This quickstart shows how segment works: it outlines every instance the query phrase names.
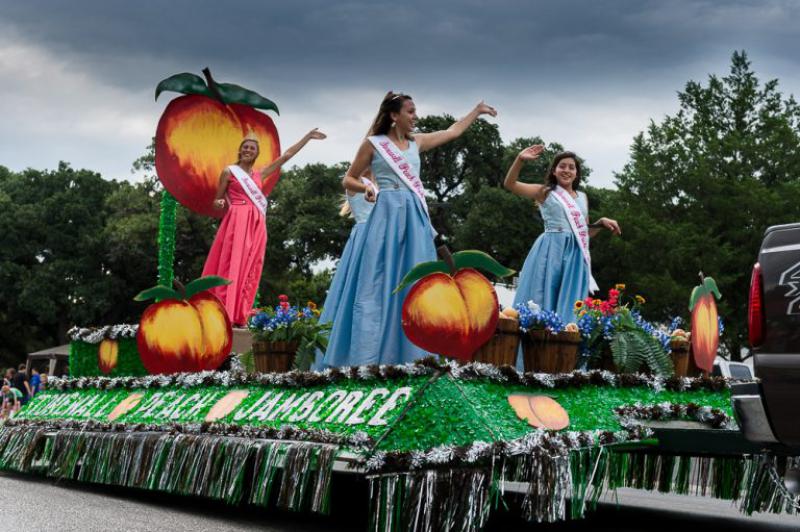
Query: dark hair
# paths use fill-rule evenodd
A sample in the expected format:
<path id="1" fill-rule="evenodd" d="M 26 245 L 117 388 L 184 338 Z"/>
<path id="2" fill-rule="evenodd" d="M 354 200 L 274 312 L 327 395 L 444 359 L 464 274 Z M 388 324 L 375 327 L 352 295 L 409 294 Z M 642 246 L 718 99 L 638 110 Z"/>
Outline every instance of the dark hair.
<path id="1" fill-rule="evenodd" d="M 545 178 L 545 183 L 548 187 L 549 190 L 553 190 L 558 184 L 558 182 L 554 172 L 560 161 L 567 158 L 571 158 L 575 161 L 576 171 L 576 177 L 572 184 L 574 191 L 579 189 L 582 176 L 581 171 L 581 164 L 579 159 L 575 153 L 570 151 L 564 151 L 555 155 Z"/>
<path id="2" fill-rule="evenodd" d="M 391 113 L 398 113 L 402 108 L 405 101 L 413 99 L 410 95 L 389 91 L 385 96 L 381 104 L 378 112 L 368 133 L 368 136 L 377 135 L 385 135 L 390 131 L 392 122 Z"/>

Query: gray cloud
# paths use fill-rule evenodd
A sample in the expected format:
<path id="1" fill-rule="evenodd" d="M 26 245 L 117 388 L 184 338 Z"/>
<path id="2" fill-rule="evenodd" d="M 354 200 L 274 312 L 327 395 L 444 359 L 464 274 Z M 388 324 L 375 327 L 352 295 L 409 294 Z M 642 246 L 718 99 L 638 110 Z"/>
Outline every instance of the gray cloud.
<path id="1" fill-rule="evenodd" d="M 539 134 L 573 147 L 585 156 L 596 171 L 595 184 L 610 184 L 611 173 L 624 165 L 631 137 L 652 119 L 677 110 L 675 94 L 690 79 L 704 79 L 709 72 L 725 74 L 732 50 L 747 49 L 761 78 L 780 77 L 785 92 L 798 92 L 800 33 L 791 22 L 800 16 L 800 4 L 795 2 L 715 1 L 518 2 L 326 1 L 265 2 L 247 1 L 103 1 L 61 2 L 1 0 L 0 7 L 0 80 L 0 112 L 7 117 L 18 117 L 27 123 L 12 129 L 7 119 L 0 126 L 0 162 L 13 168 L 55 166 L 56 157 L 99 170 L 111 177 L 124 177 L 131 160 L 144 150 L 168 95 L 153 104 L 152 92 L 157 81 L 174 73 L 210 66 L 218 79 L 244 84 L 276 100 L 283 113 L 276 121 L 286 143 L 310 127 L 321 126 L 331 132 L 330 140 L 302 153 L 297 162 L 349 160 L 382 94 L 390 88 L 411 92 L 423 113 L 463 113 L 481 97 L 495 104 L 502 113 L 498 120 L 504 139 Z M 45 139 L 52 148 L 46 156 L 27 147 L 33 138 Z"/>

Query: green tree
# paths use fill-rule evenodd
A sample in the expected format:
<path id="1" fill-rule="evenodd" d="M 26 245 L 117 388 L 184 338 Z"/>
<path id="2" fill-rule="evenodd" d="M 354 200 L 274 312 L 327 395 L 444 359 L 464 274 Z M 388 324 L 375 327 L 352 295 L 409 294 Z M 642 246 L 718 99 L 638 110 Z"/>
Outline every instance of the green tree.
<path id="1" fill-rule="evenodd" d="M 428 203 L 433 226 L 440 234 L 440 240 L 445 243 L 449 243 L 455 230 L 466 217 L 469 209 L 469 204 L 462 199 L 471 197 L 487 186 L 501 186 L 502 182 L 503 170 L 501 166 L 503 149 L 498 127 L 482 119 L 478 119 L 463 135 L 454 141 L 422 154 L 421 159 L 421 178 L 429 197 Z M 448 115 L 422 117 L 418 122 L 419 130 L 425 132 L 447 129 L 455 120 L 452 116 Z"/>
<path id="2" fill-rule="evenodd" d="M 116 183 L 103 180 L 99 174 L 85 170 L 75 170 L 65 163 L 60 163 L 57 169 L 52 171 L 26 170 L 17 174 L 3 169 L 0 173 L 0 232 L 3 236 L 0 252 L 0 299 L 1 313 L 9 320 L 4 322 L 2 337 L 10 339 L 3 347 L 12 351 L 14 358 L 20 359 L 28 349 L 63 340 L 67 329 L 76 323 L 94 323 L 112 303 L 109 299 L 114 279 L 105 263 L 103 231 L 106 218 L 105 197 L 116 187 Z"/>
<path id="3" fill-rule="evenodd" d="M 793 97 L 785 98 L 778 90 L 777 80 L 760 83 L 743 51 L 732 55 L 730 73 L 722 78 L 710 75 L 706 86 L 692 80 L 678 96 L 681 110 L 659 123 L 651 122 L 647 130 L 634 138 L 630 161 L 616 177 L 616 214 L 623 228 L 623 239 L 611 239 L 607 245 L 594 248 L 595 264 L 613 265 L 618 280 L 627 280 L 630 287 L 648 298 L 647 312 L 654 317 L 677 314 L 687 315 L 688 296 L 701 270 L 716 279 L 724 295 L 719 308 L 728 328 L 723 343 L 735 358 L 746 343 L 746 305 L 750 271 L 766 226 L 800 219 L 800 108 Z M 599 280 L 609 281 L 607 271 L 598 270 Z"/>
<path id="4" fill-rule="evenodd" d="M 302 303 L 310 299 L 322 304 L 327 288 L 328 273 L 314 277 L 312 267 L 338 259 L 348 237 L 353 222 L 351 218 L 339 216 L 339 212 L 344 196 L 340 181 L 347 168 L 346 162 L 336 165 L 312 164 L 302 167 L 295 167 L 283 173 L 270 198 L 270 207 L 267 215 L 269 236 L 261 285 L 262 304 L 274 304 L 279 294 L 287 294 L 292 300 Z"/>

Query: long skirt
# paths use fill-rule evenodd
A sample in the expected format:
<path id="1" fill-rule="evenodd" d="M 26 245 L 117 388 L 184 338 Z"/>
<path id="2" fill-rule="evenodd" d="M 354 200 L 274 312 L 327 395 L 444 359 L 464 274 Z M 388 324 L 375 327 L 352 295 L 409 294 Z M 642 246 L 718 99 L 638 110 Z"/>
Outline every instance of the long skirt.
<path id="1" fill-rule="evenodd" d="M 402 330 L 401 315 L 403 301 L 411 286 L 396 294 L 392 293 L 406 274 L 418 263 L 436 260 L 433 229 L 427 215 L 412 192 L 404 189 L 387 189 L 380 193 L 375 208 L 353 242 L 351 259 L 333 310 L 324 317 L 333 323 L 326 352 L 318 367 L 327 367 L 372 364 L 402 364 L 426 356 L 426 352 L 409 341 Z M 333 288 L 327 300 L 333 296 Z"/>

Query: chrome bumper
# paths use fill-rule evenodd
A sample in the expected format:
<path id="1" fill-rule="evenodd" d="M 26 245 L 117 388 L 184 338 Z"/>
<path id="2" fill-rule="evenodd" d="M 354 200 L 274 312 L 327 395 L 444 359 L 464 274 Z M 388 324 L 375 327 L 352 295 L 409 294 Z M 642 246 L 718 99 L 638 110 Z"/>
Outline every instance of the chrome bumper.
<path id="1" fill-rule="evenodd" d="M 749 441 L 756 443 L 772 444 L 778 442 L 770 426 L 769 421 L 759 390 L 758 383 L 748 383 L 741 385 L 732 384 L 732 405 L 736 420 L 745 438 Z"/>

